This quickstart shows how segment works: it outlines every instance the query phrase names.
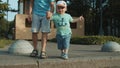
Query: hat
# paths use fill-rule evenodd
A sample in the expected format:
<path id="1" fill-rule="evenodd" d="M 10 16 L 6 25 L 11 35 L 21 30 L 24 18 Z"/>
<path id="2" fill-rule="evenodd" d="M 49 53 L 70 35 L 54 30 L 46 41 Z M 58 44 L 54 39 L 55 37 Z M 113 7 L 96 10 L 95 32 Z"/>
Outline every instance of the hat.
<path id="1" fill-rule="evenodd" d="M 58 1 L 56 5 L 58 6 L 62 6 L 66 7 L 67 5 L 65 1 Z"/>

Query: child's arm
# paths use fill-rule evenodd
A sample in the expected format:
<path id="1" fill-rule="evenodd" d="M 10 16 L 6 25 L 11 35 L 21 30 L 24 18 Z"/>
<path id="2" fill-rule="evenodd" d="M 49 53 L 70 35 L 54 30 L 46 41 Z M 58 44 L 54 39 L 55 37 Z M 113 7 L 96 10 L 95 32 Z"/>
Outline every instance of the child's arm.
<path id="1" fill-rule="evenodd" d="M 78 18 L 73 20 L 72 22 L 82 21 L 84 19 L 83 16 L 81 16 Z"/>

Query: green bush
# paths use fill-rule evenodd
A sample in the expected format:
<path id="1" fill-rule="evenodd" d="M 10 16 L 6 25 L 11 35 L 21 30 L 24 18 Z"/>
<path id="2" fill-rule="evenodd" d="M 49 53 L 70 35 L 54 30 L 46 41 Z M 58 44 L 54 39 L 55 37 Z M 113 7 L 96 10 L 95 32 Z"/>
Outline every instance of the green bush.
<path id="1" fill-rule="evenodd" d="M 78 44 L 91 45 L 100 45 L 106 43 L 108 41 L 113 41 L 119 43 L 120 43 L 120 38 L 115 37 L 111 36 L 82 36 L 78 37 L 72 37 L 71 39 L 71 43 L 74 44 Z M 55 38 L 50 41 L 56 42 L 56 39 Z"/>
<path id="2" fill-rule="evenodd" d="M 0 18 L 0 38 L 3 37 L 5 37 L 5 33 L 7 32 L 8 28 L 8 23 L 6 19 L 2 18 L 1 20 Z"/>

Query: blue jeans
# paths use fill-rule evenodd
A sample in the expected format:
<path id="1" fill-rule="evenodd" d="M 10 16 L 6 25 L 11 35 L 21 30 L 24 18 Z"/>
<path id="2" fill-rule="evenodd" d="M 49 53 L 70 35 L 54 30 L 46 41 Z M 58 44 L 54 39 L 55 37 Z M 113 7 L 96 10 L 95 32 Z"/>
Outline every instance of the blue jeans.
<path id="1" fill-rule="evenodd" d="M 71 34 L 63 35 L 61 35 L 57 34 L 56 37 L 57 41 L 58 49 L 62 50 L 65 49 L 69 49 L 70 44 Z"/>

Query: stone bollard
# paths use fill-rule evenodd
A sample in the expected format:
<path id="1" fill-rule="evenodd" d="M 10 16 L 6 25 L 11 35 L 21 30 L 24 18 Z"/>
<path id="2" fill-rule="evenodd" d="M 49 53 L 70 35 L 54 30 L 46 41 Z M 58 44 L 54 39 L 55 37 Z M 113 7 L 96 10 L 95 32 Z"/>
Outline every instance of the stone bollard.
<path id="1" fill-rule="evenodd" d="M 116 42 L 110 41 L 104 44 L 103 45 L 101 49 L 102 52 L 113 52 L 120 51 L 120 45 Z"/>
<path id="2" fill-rule="evenodd" d="M 32 53 L 33 47 L 28 41 L 24 40 L 18 40 L 16 41 L 12 44 L 11 45 L 8 49 L 8 52 L 11 54 L 24 55 L 30 55 L 31 51 Z"/>

